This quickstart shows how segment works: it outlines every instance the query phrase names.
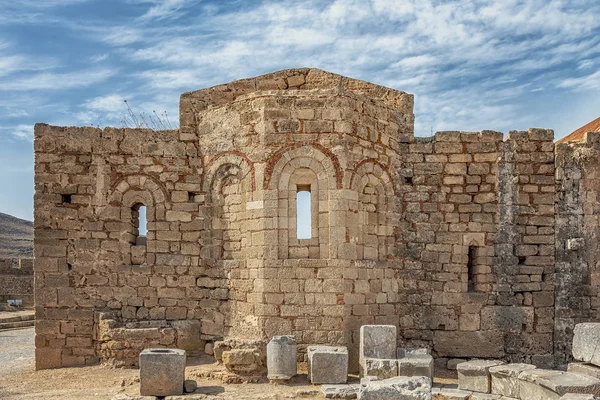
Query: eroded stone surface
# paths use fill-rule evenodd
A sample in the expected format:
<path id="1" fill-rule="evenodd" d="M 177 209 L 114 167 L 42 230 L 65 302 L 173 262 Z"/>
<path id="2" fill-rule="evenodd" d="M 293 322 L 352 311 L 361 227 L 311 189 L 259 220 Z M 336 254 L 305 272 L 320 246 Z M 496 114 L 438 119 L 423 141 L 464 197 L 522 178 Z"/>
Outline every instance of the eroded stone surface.
<path id="1" fill-rule="evenodd" d="M 600 379 L 600 367 L 588 363 L 578 362 L 573 362 L 568 364 L 567 372 L 571 372 L 591 376 Z"/>
<path id="2" fill-rule="evenodd" d="M 530 364 L 516 363 L 508 364 L 489 367 L 489 373 L 491 377 L 491 393 L 502 395 L 507 397 L 520 398 L 520 384 L 518 376 L 522 371 L 535 369 L 536 367 Z"/>
<path id="3" fill-rule="evenodd" d="M 378 380 L 362 380 L 361 383 L 358 399 L 363 400 L 432 400 L 431 384 L 431 380 L 425 377 L 395 377 L 393 378 Z"/>
<path id="4" fill-rule="evenodd" d="M 451 388 L 438 388 L 434 387 L 432 390 L 432 396 L 433 400 L 469 400 L 474 392 L 457 389 Z"/>
<path id="5" fill-rule="evenodd" d="M 293 336 L 276 336 L 271 339 L 267 346 L 267 360 L 268 378 L 274 380 L 287 380 L 293 377 L 297 372 L 297 357 L 296 342 Z"/>
<path id="6" fill-rule="evenodd" d="M 321 390 L 325 398 L 340 399 L 353 399 L 357 398 L 360 388 L 360 384 L 325 384 L 321 386 Z"/>
<path id="7" fill-rule="evenodd" d="M 524 370 L 518 376 L 520 383 L 520 397 L 533 400 L 558 399 L 563 395 L 569 393 L 578 393 L 600 395 L 600 380 L 589 376 L 562 371 L 540 369 Z"/>
<path id="8" fill-rule="evenodd" d="M 397 355 L 396 338 L 396 326 L 388 325 L 363 325 L 360 329 L 359 360 L 361 371 L 361 376 L 367 375 L 364 371 L 366 359 L 395 359 Z"/>
<path id="9" fill-rule="evenodd" d="M 144 396 L 158 396 L 181 395 L 184 391 L 186 354 L 184 350 L 176 349 L 146 349 L 140 353 L 140 394 Z"/>
<path id="10" fill-rule="evenodd" d="M 419 353 L 410 353 L 402 358 L 398 359 L 398 376 L 426 376 L 433 380 L 434 361 L 431 355 Z"/>
<path id="11" fill-rule="evenodd" d="M 498 366 L 505 363 L 503 361 L 495 360 L 475 360 L 463 363 L 457 365 L 459 388 L 463 390 L 469 390 L 475 392 L 486 393 L 490 393 L 491 389 L 491 379 L 489 371 L 490 367 Z"/>
<path id="12" fill-rule="evenodd" d="M 346 383 L 348 374 L 348 352 L 346 347 L 336 346 L 309 346 L 307 350 L 308 354 L 308 373 L 310 382 L 314 384 L 337 384 Z"/>
<path id="13" fill-rule="evenodd" d="M 363 371 L 365 377 L 375 377 L 379 379 L 385 379 L 393 377 L 398 375 L 398 361 L 395 359 L 385 359 L 365 358 L 364 363 Z"/>
<path id="14" fill-rule="evenodd" d="M 600 366 L 600 323 L 582 323 L 575 325 L 572 350 L 573 356 L 576 360 L 585 362 Z"/>

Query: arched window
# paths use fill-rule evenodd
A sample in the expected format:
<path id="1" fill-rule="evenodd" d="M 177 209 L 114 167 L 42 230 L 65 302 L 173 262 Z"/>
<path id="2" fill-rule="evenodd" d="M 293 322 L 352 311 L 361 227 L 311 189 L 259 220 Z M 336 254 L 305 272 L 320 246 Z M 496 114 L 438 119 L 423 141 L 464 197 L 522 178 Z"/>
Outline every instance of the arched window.
<path id="1" fill-rule="evenodd" d="M 140 203 L 138 203 L 132 207 L 132 215 L 133 237 L 132 244 L 139 246 L 145 246 L 147 241 L 146 239 L 147 233 L 147 223 L 146 206 Z"/>
<path id="2" fill-rule="evenodd" d="M 312 223 L 311 198 L 310 185 L 297 185 L 296 204 L 296 217 L 297 239 L 312 239 Z"/>

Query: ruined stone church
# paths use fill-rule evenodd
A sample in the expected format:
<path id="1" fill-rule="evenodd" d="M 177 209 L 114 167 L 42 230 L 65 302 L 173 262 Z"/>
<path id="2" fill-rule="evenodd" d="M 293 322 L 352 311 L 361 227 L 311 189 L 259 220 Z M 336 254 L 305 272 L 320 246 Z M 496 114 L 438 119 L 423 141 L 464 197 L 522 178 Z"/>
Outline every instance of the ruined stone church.
<path id="1" fill-rule="evenodd" d="M 264 339 L 283 334 L 295 335 L 301 353 L 309 344 L 337 344 L 349 347 L 351 368 L 357 369 L 358 331 L 363 324 L 388 324 L 397 326 L 399 347 L 428 347 L 437 359 L 456 357 L 499 358 L 557 367 L 569 361 L 572 330 L 576 322 L 598 321 L 600 269 L 600 133 L 588 133 L 575 142 L 555 144 L 552 130 L 511 131 L 506 138 L 501 132 L 438 132 L 432 137 L 414 137 L 413 95 L 315 69 L 290 69 L 180 95 L 180 128 L 172 131 L 35 125 L 35 259 L 36 359 L 37 369 L 84 365 L 105 361 L 128 366 L 144 347 L 160 346 L 202 351 L 205 345 L 224 338 Z M 139 229 L 146 218 L 147 234 Z M 300 223 L 309 234 L 299 235 Z"/>

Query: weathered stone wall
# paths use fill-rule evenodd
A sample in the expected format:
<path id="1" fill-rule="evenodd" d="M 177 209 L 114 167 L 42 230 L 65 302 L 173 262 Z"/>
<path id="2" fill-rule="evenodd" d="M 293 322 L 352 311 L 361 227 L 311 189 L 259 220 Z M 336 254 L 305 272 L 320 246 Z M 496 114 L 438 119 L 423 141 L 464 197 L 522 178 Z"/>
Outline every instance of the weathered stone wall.
<path id="1" fill-rule="evenodd" d="M 553 252 L 554 224 L 553 131 L 531 130 L 527 132 L 511 132 L 506 140 L 497 132 L 441 132 L 432 138 L 416 138 L 403 153 L 403 180 L 411 183 L 403 186 L 403 213 L 400 218 L 399 271 L 403 276 L 396 313 L 400 317 L 399 326 L 401 334 L 406 340 L 431 346 L 438 357 L 500 357 L 512 360 L 542 363 L 551 358 L 553 317 L 552 309 L 554 256 Z"/>
<path id="2" fill-rule="evenodd" d="M 0 304 L 6 304 L 8 300 L 22 300 L 24 307 L 33 307 L 33 259 L 22 258 L 20 259 L 0 259 Z"/>
<path id="3" fill-rule="evenodd" d="M 599 290 L 600 274 L 600 133 L 588 133 L 582 142 L 559 144 L 556 149 L 557 212 L 556 255 L 557 282 L 556 289 L 554 344 L 557 364 L 564 365 L 571 359 L 571 346 L 575 324 L 582 322 L 597 322 L 600 318 L 600 294 Z"/>
<path id="4" fill-rule="evenodd" d="M 427 346 L 436 357 L 490 357 L 552 365 L 567 323 L 566 291 L 579 294 L 583 284 L 570 280 L 558 288 L 555 305 L 555 276 L 555 207 L 556 195 L 553 131 L 537 129 L 510 133 L 506 139 L 498 132 L 440 132 L 430 138 L 414 138 L 413 95 L 317 70 L 296 68 L 181 95 L 179 130 L 157 132 L 139 129 L 64 128 L 38 124 L 35 129 L 36 174 L 35 215 L 36 296 L 36 359 L 38 368 L 90 364 L 102 359 L 120 365 L 135 365 L 136 353 L 147 346 L 186 346 L 189 351 L 201 351 L 205 343 L 225 338 L 260 341 L 281 334 L 295 334 L 302 356 L 307 344 L 348 344 L 351 369 L 356 369 L 359 329 L 363 324 L 393 324 L 399 328 L 399 346 Z M 301 190 L 310 192 L 311 238 L 297 239 L 296 197 Z M 148 232 L 145 238 L 138 237 L 139 206 L 147 207 Z M 592 197 L 596 175 L 591 169 L 583 183 Z M 591 297 L 580 293 L 581 302 Z"/>

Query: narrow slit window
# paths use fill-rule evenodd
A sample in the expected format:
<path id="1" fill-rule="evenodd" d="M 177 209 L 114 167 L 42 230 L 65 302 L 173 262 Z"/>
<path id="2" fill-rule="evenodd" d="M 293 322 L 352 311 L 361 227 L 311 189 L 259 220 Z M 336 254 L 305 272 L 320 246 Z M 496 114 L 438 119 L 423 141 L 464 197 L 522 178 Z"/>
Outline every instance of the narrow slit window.
<path id="1" fill-rule="evenodd" d="M 135 245 L 146 245 L 147 227 L 147 208 L 142 204 L 136 204 L 132 209 L 132 213 L 133 233 L 135 237 Z"/>
<path id="2" fill-rule="evenodd" d="M 311 201 L 310 185 L 297 185 L 296 212 L 296 219 L 297 239 L 312 239 L 312 224 Z"/>
<path id="3" fill-rule="evenodd" d="M 475 287 L 475 275 L 474 271 L 476 264 L 475 260 L 476 256 L 476 246 L 469 246 L 468 253 L 468 261 L 467 265 L 468 279 L 468 292 L 474 292 L 475 290 L 474 285 Z"/>

